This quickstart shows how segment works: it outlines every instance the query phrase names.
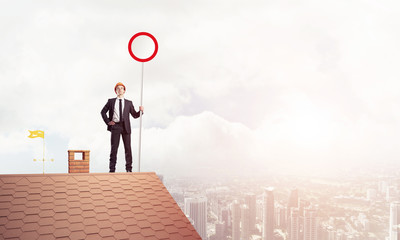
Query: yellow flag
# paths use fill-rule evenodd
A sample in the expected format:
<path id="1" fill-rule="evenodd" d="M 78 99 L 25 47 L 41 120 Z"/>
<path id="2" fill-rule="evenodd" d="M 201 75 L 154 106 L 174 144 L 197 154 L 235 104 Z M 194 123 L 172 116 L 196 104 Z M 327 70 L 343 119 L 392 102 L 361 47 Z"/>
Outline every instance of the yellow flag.
<path id="1" fill-rule="evenodd" d="M 44 131 L 39 130 L 33 131 L 28 130 L 30 133 L 31 134 L 27 137 L 31 138 L 35 138 L 39 137 L 44 138 Z"/>

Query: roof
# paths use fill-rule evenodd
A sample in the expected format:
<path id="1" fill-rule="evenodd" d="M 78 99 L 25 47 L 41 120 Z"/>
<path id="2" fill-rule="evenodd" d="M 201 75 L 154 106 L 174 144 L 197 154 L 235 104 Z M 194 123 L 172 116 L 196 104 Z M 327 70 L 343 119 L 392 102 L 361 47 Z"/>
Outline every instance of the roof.
<path id="1" fill-rule="evenodd" d="M 0 175 L 0 239 L 117 239 L 157 239 L 201 239 L 199 235 L 179 207 L 155 173 L 78 173 L 74 174 L 58 174 Z"/>

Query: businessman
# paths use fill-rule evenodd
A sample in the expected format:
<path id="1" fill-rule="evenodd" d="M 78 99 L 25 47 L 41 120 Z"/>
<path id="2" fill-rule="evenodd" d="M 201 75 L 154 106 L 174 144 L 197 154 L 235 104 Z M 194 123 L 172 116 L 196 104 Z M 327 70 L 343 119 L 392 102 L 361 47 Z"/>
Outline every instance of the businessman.
<path id="1" fill-rule="evenodd" d="M 124 98 L 126 88 L 123 83 L 118 82 L 115 87 L 114 90 L 118 97 L 109 99 L 101 111 L 101 115 L 104 121 L 107 125 L 107 130 L 111 132 L 111 148 L 109 168 L 109 172 L 115 172 L 117 157 L 117 153 L 121 136 L 123 141 L 125 150 L 126 170 L 128 172 L 132 172 L 132 161 L 131 138 L 131 130 L 129 114 L 136 118 L 140 117 L 140 110 L 143 114 L 144 109 L 143 106 L 139 106 L 139 110 L 137 113 L 131 101 Z"/>

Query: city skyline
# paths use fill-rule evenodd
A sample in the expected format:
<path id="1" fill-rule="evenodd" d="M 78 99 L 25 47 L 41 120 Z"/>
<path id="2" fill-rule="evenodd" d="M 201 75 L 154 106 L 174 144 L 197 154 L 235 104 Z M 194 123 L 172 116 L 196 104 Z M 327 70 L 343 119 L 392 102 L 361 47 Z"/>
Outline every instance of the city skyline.
<path id="1" fill-rule="evenodd" d="M 396 169 L 386 169 L 387 175 L 383 176 L 379 173 L 384 169 L 376 169 L 380 171 L 356 172 L 351 175 L 344 176 L 340 179 L 322 178 L 311 179 L 306 176 L 287 176 L 277 173 L 262 177 L 247 177 L 240 176 L 227 178 L 216 179 L 199 183 L 199 179 L 169 177 L 166 182 L 167 187 L 180 207 L 183 208 L 183 198 L 194 196 L 206 198 L 208 203 L 207 216 L 207 240 L 225 240 L 232 239 L 249 240 L 265 240 L 264 229 L 270 233 L 273 229 L 273 240 L 388 240 L 397 239 L 400 196 L 400 175 Z M 249 233 L 250 214 L 248 203 L 249 196 L 256 196 L 256 214 L 255 229 Z M 271 217 L 267 223 L 264 219 L 266 215 Z M 392 198 L 386 198 L 389 191 Z M 272 196 L 275 204 L 271 205 Z M 288 217 L 286 211 L 291 212 Z"/>

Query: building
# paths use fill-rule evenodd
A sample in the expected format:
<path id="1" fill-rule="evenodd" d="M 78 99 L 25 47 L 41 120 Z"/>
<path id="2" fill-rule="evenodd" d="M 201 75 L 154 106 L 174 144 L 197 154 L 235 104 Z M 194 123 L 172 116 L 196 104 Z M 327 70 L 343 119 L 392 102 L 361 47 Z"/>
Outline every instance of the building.
<path id="1" fill-rule="evenodd" d="M 229 227 L 231 226 L 231 216 L 229 207 L 225 207 L 221 209 L 220 217 L 219 218 L 220 222 L 225 222 L 226 226 Z"/>
<path id="2" fill-rule="evenodd" d="M 247 193 L 245 196 L 245 204 L 248 206 L 249 210 L 249 220 L 250 232 L 253 233 L 255 232 L 256 216 L 256 195 L 252 193 Z"/>
<path id="3" fill-rule="evenodd" d="M 318 224 L 317 211 L 310 208 L 305 208 L 304 211 L 304 231 L 303 229 L 304 240 L 317 240 L 318 228 Z"/>
<path id="4" fill-rule="evenodd" d="M 238 202 L 236 201 L 234 201 L 231 206 L 232 216 L 232 240 L 240 240 L 240 216 L 240 206 Z"/>
<path id="5" fill-rule="evenodd" d="M 297 208 L 299 207 L 298 200 L 299 200 L 298 195 L 298 189 L 295 188 L 291 190 L 289 197 L 287 209 L 287 219 L 289 220 L 291 212 L 291 208 Z"/>
<path id="6" fill-rule="evenodd" d="M 263 240 L 273 240 L 274 238 L 274 201 L 273 188 L 269 187 L 264 189 L 263 202 L 263 225 L 262 234 Z"/>
<path id="7" fill-rule="evenodd" d="M 218 222 L 217 224 L 216 222 L 215 229 L 215 239 L 220 240 L 225 240 L 226 238 L 226 232 L 225 234 L 226 225 L 225 227 L 226 223 L 224 222 Z"/>
<path id="8" fill-rule="evenodd" d="M 290 213 L 288 229 L 288 240 L 300 240 L 300 222 L 299 209 L 297 208 L 291 208 Z"/>
<path id="9" fill-rule="evenodd" d="M 186 216 L 192 220 L 193 222 L 194 227 L 197 231 L 203 240 L 207 240 L 207 198 L 203 196 L 198 196 L 200 197 L 195 197 L 185 198 L 184 203 L 184 207 Z"/>
<path id="10" fill-rule="evenodd" d="M 277 227 L 281 229 L 286 229 L 287 225 L 286 224 L 287 219 L 286 218 L 286 207 L 282 206 L 278 206 L 280 207 L 275 208 L 275 216 L 276 221 L 275 222 Z"/>
<path id="11" fill-rule="evenodd" d="M 390 210 L 389 229 L 389 239 L 392 240 L 400 240 L 400 230 L 399 226 L 400 222 L 400 202 L 392 202 L 390 205 Z"/>
<path id="12" fill-rule="evenodd" d="M 250 227 L 250 212 L 249 208 L 246 204 L 242 204 L 244 205 L 241 205 L 241 240 L 249 240 L 250 236 L 251 236 Z"/>

